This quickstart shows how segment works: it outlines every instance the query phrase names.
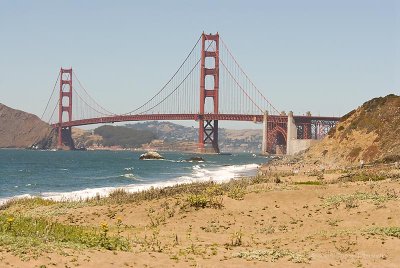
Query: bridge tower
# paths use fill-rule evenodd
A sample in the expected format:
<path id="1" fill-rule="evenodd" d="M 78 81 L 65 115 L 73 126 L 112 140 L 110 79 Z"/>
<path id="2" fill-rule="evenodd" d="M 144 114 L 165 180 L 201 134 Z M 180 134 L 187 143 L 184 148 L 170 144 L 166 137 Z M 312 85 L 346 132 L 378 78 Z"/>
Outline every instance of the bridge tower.
<path id="1" fill-rule="evenodd" d="M 60 68 L 60 81 L 59 104 L 59 112 L 58 135 L 58 149 L 62 149 L 64 142 L 68 146 L 73 147 L 72 135 L 71 131 L 71 127 L 63 127 L 63 119 L 64 113 L 66 113 L 68 122 L 72 121 L 72 90 L 73 92 L 72 83 L 72 68 L 66 69 Z"/>
<path id="2" fill-rule="evenodd" d="M 213 113 L 218 114 L 219 101 L 218 97 L 219 87 L 219 35 L 218 33 L 214 35 L 210 34 L 208 35 L 203 32 L 202 37 L 201 63 L 200 70 L 200 103 L 199 126 L 199 151 L 203 153 L 206 152 L 210 152 L 219 153 L 218 138 L 218 120 L 204 120 L 203 117 L 205 113 L 206 99 L 208 98 L 213 100 Z M 212 88 L 206 88 L 206 76 L 213 76 L 213 84 L 214 84 Z M 210 45 L 206 47 L 206 41 L 215 43 Z M 206 66 L 206 63 L 213 63 L 213 66 Z M 215 50 L 208 50 L 208 48 L 215 48 Z M 207 62 L 206 58 L 212 59 Z"/>

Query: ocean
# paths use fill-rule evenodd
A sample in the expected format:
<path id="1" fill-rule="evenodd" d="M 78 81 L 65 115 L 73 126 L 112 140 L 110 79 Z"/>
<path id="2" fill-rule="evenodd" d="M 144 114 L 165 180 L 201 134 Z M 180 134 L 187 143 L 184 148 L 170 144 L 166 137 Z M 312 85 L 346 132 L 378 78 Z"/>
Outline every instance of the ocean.
<path id="1" fill-rule="evenodd" d="M 105 196 L 117 188 L 122 188 L 129 192 L 133 192 L 147 189 L 151 187 L 164 187 L 184 183 L 208 181 L 222 182 L 243 176 L 255 176 L 259 165 L 268 161 L 266 157 L 245 153 L 226 155 L 202 155 L 204 162 L 192 162 L 186 161 L 196 154 L 173 152 L 161 152 L 166 160 L 139 160 L 139 156 L 144 152 L 120 151 L 38 151 L 1 149 L 0 154 L 0 204 L 12 198 L 37 196 L 57 200 L 78 200 L 93 197 L 97 195 Z"/>

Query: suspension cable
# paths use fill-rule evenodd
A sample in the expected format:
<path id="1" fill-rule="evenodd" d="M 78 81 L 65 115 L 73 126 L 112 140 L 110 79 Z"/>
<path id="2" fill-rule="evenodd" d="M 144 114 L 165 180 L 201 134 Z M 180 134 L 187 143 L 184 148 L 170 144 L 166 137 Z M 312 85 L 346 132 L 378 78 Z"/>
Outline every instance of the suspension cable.
<path id="1" fill-rule="evenodd" d="M 184 78 L 175 88 L 172 92 L 171 92 L 158 103 L 152 107 L 146 110 L 138 114 L 142 114 L 147 112 L 151 110 L 162 103 L 178 89 L 186 80 L 189 76 L 189 75 L 193 73 L 193 72 L 200 62 L 201 61 L 201 57 L 196 63 L 195 65 L 190 71 Z M 206 50 L 207 51 L 210 47 L 212 43 L 210 43 Z"/>
<path id="2" fill-rule="evenodd" d="M 145 103 L 139 107 L 131 111 L 124 114 L 121 115 L 124 115 L 131 114 L 139 110 L 145 106 L 158 96 L 167 86 L 178 73 L 182 68 L 190 56 L 191 55 L 201 39 L 201 36 L 200 36 L 195 44 L 188 55 L 178 69 L 163 87 L 149 100 Z"/>
<path id="3" fill-rule="evenodd" d="M 194 70 L 198 65 L 200 62 L 200 60 L 198 60 L 196 64 L 191 70 L 185 77 L 175 88 L 175 89 L 171 92 L 158 103 L 156 104 L 152 107 L 146 110 L 138 114 L 143 114 L 151 110 L 162 103 L 169 97 L 185 82 L 188 77 Z"/>
<path id="4" fill-rule="evenodd" d="M 51 124 L 50 123 L 51 119 L 52 119 L 55 112 L 58 106 L 59 106 L 60 100 L 58 100 L 56 106 L 55 104 L 55 108 L 54 108 L 52 113 L 47 123 Z"/>
<path id="5" fill-rule="evenodd" d="M 254 105 L 262 112 L 264 111 L 254 102 L 254 101 L 243 88 L 239 83 L 228 69 L 222 60 L 220 58 L 220 61 L 225 69 L 231 77 L 243 92 Z"/>
<path id="6" fill-rule="evenodd" d="M 87 91 L 80 81 L 75 72 L 73 70 L 73 73 L 78 82 L 78 83 L 84 91 L 94 103 L 98 106 L 103 110 L 109 114 L 107 115 L 116 115 L 115 113 L 111 112 L 110 111 L 106 109 L 101 105 L 92 97 L 91 96 Z M 102 113 L 105 115 L 107 114 Z"/>
<path id="7" fill-rule="evenodd" d="M 44 115 L 46 112 L 52 97 L 55 91 L 55 89 L 57 85 L 60 78 L 60 74 L 61 75 L 59 72 L 57 79 L 55 83 L 50 97 L 47 103 L 42 115 L 40 119 L 43 120 Z M 53 113 L 54 115 L 54 112 Z"/>
<path id="8" fill-rule="evenodd" d="M 258 92 L 267 103 L 274 109 L 277 114 L 279 114 L 279 112 L 272 104 L 261 92 L 255 85 L 252 81 L 248 76 L 247 74 L 242 68 L 239 64 L 236 59 L 233 55 L 229 49 L 226 44 L 220 36 L 220 39 L 223 45 L 227 51 L 234 61 L 238 66 L 241 71 L 246 77 L 250 82 L 252 85 Z"/>
<path id="9" fill-rule="evenodd" d="M 82 101 L 90 108 L 100 114 L 103 115 L 109 116 L 111 114 L 107 114 L 100 111 L 95 108 L 86 102 L 86 101 L 78 92 L 73 86 L 72 88 L 73 90 Z M 95 103 L 95 104 L 99 105 L 96 103 Z M 101 105 L 100 107 L 102 108 Z"/>

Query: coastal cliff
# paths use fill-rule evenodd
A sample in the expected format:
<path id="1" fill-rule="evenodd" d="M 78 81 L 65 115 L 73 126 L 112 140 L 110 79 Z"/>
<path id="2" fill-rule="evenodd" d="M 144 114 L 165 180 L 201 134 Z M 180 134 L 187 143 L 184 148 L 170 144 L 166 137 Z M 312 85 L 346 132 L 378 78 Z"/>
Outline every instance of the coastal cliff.
<path id="1" fill-rule="evenodd" d="M 56 137 L 54 132 L 50 126 L 41 120 L 35 115 L 11 108 L 5 105 L 0 103 L 0 148 L 31 148 L 33 145 L 40 149 L 46 149 L 53 148 L 56 143 Z"/>
<path id="2" fill-rule="evenodd" d="M 316 161 L 330 165 L 345 165 L 357 163 L 392 162 L 400 160 L 400 97 L 392 94 L 385 97 L 374 98 L 366 102 L 361 106 L 342 117 L 336 127 L 332 129 L 324 140 L 312 147 L 305 153 L 304 158 L 309 162 Z"/>

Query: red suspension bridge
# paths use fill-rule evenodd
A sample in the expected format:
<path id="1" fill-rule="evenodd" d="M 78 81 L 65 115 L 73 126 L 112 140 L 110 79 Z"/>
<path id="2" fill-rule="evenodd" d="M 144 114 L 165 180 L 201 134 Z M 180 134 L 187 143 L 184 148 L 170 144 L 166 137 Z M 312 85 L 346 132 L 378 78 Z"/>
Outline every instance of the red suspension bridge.
<path id="1" fill-rule="evenodd" d="M 295 116 L 280 113 L 253 83 L 238 63 L 219 34 L 207 34 L 203 33 L 178 69 L 153 97 L 135 109 L 123 114 L 116 114 L 106 109 L 91 97 L 72 69 L 61 69 L 42 118 L 47 120 L 58 132 L 58 147 L 73 146 L 71 135 L 71 128 L 75 126 L 132 121 L 163 120 L 194 120 L 199 122 L 198 148 L 200 152 L 219 152 L 218 139 L 218 122 L 222 120 L 255 122 L 264 123 L 263 153 L 289 152 L 290 140 L 311 140 L 322 139 L 339 119 L 335 117 Z M 56 95 L 56 87 L 59 86 L 59 91 Z"/>

